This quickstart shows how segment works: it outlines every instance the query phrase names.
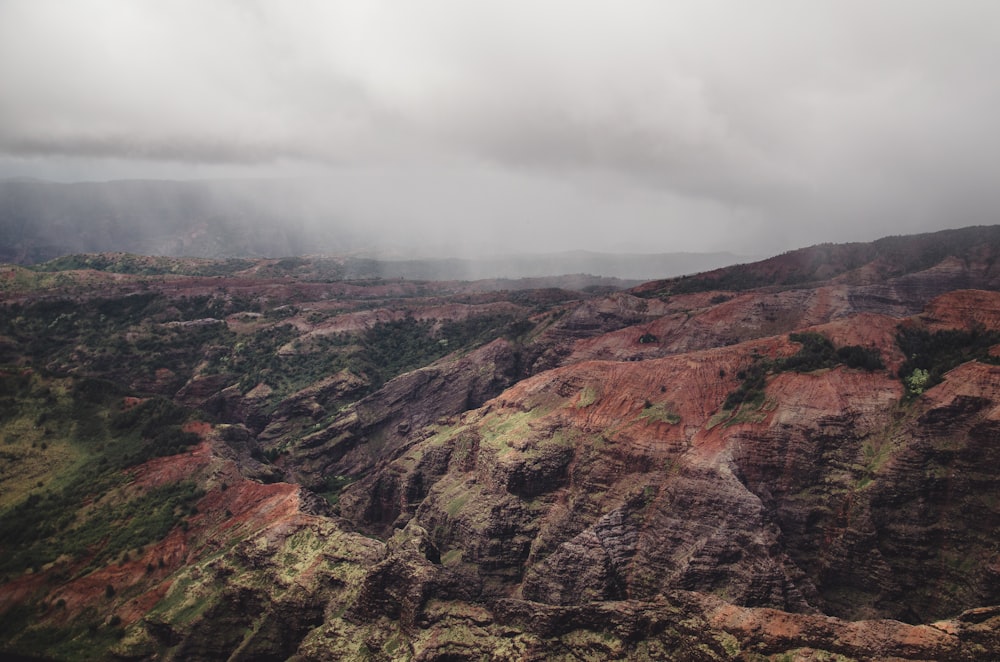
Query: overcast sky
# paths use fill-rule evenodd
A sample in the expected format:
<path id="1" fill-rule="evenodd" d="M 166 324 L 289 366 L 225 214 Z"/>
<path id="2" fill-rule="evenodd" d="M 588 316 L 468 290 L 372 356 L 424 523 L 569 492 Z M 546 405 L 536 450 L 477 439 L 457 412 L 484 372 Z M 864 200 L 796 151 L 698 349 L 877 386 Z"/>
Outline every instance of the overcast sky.
<path id="1" fill-rule="evenodd" d="M 1000 3 L 993 1 L 815 1 L 455 1 L 0 0 L 0 177 L 29 176 L 64 181 L 152 178 L 319 177 L 339 220 L 373 223 L 425 241 L 510 248 L 771 253 L 823 241 L 867 240 L 890 234 L 999 222 L 1000 199 Z"/>

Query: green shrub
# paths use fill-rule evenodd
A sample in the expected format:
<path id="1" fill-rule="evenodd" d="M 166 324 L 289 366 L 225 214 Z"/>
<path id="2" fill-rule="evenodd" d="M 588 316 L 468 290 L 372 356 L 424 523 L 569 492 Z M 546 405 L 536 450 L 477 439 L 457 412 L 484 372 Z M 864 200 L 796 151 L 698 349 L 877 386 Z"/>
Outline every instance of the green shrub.
<path id="1" fill-rule="evenodd" d="M 124 552 L 161 539 L 180 522 L 203 493 L 190 481 L 157 487 L 122 504 L 99 507 L 82 522 L 70 526 L 76 519 L 76 512 L 84 500 L 102 489 L 101 482 L 83 480 L 57 493 L 49 493 L 43 499 L 35 493 L 20 504 L 0 514 L 0 572 L 20 571 L 28 567 L 44 565 L 63 554 L 90 557 L 91 567 L 117 558 Z"/>
<path id="2" fill-rule="evenodd" d="M 840 365 L 870 371 L 883 369 L 884 365 L 878 350 L 855 345 L 836 348 L 830 340 L 816 332 L 790 333 L 789 339 L 802 345 L 797 353 L 789 357 L 772 360 L 757 359 L 751 366 L 737 375 L 742 381 L 739 387 L 728 395 L 723 404 L 723 410 L 733 410 L 744 404 L 757 407 L 764 403 L 765 395 L 764 390 L 768 375 L 789 371 L 804 372 L 832 368 Z"/>
<path id="3" fill-rule="evenodd" d="M 975 360 L 994 364 L 998 362 L 996 357 L 991 356 L 989 351 L 991 347 L 1000 343 L 1000 332 L 978 328 L 970 330 L 944 330 L 931 333 L 926 329 L 914 326 L 900 325 L 897 330 L 896 343 L 907 358 L 897 373 L 906 387 L 908 397 L 913 397 L 941 382 L 945 373 L 965 362 Z"/>

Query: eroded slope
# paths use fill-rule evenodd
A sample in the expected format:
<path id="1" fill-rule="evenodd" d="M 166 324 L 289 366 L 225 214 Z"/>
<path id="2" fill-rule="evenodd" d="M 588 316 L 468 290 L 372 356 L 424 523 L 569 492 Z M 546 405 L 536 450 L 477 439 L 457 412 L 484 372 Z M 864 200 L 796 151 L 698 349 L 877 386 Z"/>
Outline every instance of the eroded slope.
<path id="1" fill-rule="evenodd" d="M 259 273 L 225 271 L 225 278 L 70 272 L 31 276 L 13 268 L 0 348 L 9 364 L 0 401 L 10 471 L 0 474 L 2 508 L 63 508 L 69 516 L 29 545 L 12 545 L 0 598 L 4 649 L 64 659 L 422 659 L 832 659 L 988 659 L 1000 650 L 1000 560 L 997 555 L 1000 377 L 995 361 L 1000 295 L 984 290 L 951 291 L 959 283 L 992 286 L 988 250 L 906 271 L 887 256 L 848 270 L 814 271 L 832 279 L 818 286 L 646 296 L 657 289 L 604 295 L 564 292 L 486 293 L 440 284 L 299 282 L 301 265 L 259 264 Z M 62 489 L 88 468 L 115 481 L 98 484 L 77 504 Z M 140 535 L 135 545 L 114 530 Z"/>

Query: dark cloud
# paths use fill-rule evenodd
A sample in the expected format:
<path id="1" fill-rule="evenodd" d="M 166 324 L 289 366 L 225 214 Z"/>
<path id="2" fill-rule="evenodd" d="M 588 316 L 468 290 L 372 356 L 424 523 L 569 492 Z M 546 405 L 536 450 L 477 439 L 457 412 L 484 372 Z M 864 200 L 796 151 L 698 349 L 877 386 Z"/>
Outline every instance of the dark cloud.
<path id="1" fill-rule="evenodd" d="M 510 226 L 529 225 L 542 243 L 597 249 L 613 243 L 656 243 L 655 248 L 779 250 L 814 241 L 845 240 L 997 220 L 1000 90 L 993 69 L 1000 56 L 1000 7 L 994 3 L 834 2 L 496 2 L 200 2 L 0 0 L 0 174 L 92 178 L 183 172 L 206 176 L 326 175 L 340 212 L 420 236 L 505 237 Z"/>

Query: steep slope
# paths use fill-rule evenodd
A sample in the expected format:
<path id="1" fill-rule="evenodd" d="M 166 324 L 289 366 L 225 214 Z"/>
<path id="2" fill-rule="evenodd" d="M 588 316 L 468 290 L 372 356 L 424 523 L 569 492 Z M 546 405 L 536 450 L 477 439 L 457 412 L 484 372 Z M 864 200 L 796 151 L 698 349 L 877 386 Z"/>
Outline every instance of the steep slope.
<path id="1" fill-rule="evenodd" d="M 1000 240 L 1000 225 L 947 230 L 919 235 L 887 237 L 870 243 L 824 244 L 796 250 L 758 262 L 713 270 L 702 274 L 643 284 L 634 290 L 646 297 L 721 290 L 741 291 L 763 287 L 788 288 L 816 285 L 833 279 L 855 285 L 880 285 L 928 270 L 944 262 L 957 262 L 982 267 L 986 277 L 996 278 L 993 267 L 997 244 Z"/>
<path id="2" fill-rule="evenodd" d="M 912 659 L 977 660 L 1000 656 L 1000 463 L 1000 300 L 991 266 L 999 245 L 988 228 L 957 234 L 982 238 L 976 246 L 951 237 L 941 260 L 927 237 L 821 250 L 807 272 L 822 282 L 743 290 L 671 292 L 661 284 L 613 294 L 557 290 L 498 292 L 471 283 L 342 282 L 307 260 L 232 263 L 112 257 L 99 269 L 2 270 L 0 332 L 0 530 L 0 651 L 58 659 L 407 660 L 520 659 Z M 759 264 L 761 279 L 774 278 L 780 262 Z"/>
<path id="3" fill-rule="evenodd" d="M 357 591 L 356 578 L 385 553 L 382 543 L 343 530 L 328 514 L 326 502 L 296 486 L 283 483 L 266 484 L 243 477 L 248 468 L 239 466 L 236 453 L 206 426 L 202 431 L 207 438 L 185 455 L 160 458 L 135 467 L 116 490 L 96 496 L 119 512 L 182 481 L 199 486 L 185 507 L 182 524 L 127 548 L 113 561 L 95 559 L 88 549 L 67 553 L 6 584 L 0 598 L 0 607 L 6 611 L 2 632 L 5 647 L 63 659 L 156 658 L 169 652 L 171 659 L 212 659 L 228 657 L 235 649 L 246 659 L 284 659 L 293 653 L 307 632 L 323 622 L 323 611 L 332 603 L 350 603 Z M 80 526 L 92 526 L 84 507 L 77 516 L 84 521 Z"/>
<path id="4" fill-rule="evenodd" d="M 934 235 L 916 237 L 915 246 L 907 249 L 894 240 L 886 240 L 890 249 L 878 245 L 876 253 L 892 255 L 901 264 L 887 271 L 904 275 L 878 282 L 872 275 L 863 280 L 853 275 L 808 287 L 764 289 L 751 292 L 709 292 L 649 297 L 648 285 L 631 292 L 597 297 L 532 318 L 535 327 L 514 354 L 512 370 L 508 369 L 506 382 L 557 367 L 592 360 L 635 361 L 730 345 L 868 313 L 900 317 L 917 314 L 932 297 L 963 287 L 993 288 L 1000 285 L 992 267 L 1000 242 L 988 244 L 996 232 L 978 236 L 987 243 L 973 243 L 974 230 L 952 232 L 957 236 L 944 242 Z M 309 458 L 319 454 L 333 460 L 321 469 L 324 475 L 361 474 L 363 469 L 350 461 L 339 462 L 340 451 L 328 449 L 328 443 L 317 437 L 310 440 Z M 342 443 L 381 437 L 381 433 L 370 435 L 371 426 L 359 429 L 354 419 L 346 418 L 320 435 Z M 405 397 L 408 410 L 425 412 L 424 421 L 462 411 L 459 407 L 442 409 L 413 392 Z M 928 262 L 927 251 L 937 256 L 941 246 L 952 244 L 965 251 L 962 258 L 949 257 L 920 271 L 906 272 Z M 374 429 L 389 430 L 394 423 L 377 419 Z M 869 344 L 878 340 L 861 332 L 857 344 Z M 390 444 L 389 458 L 405 440 L 400 437 Z M 764 274 L 771 274 L 770 260 L 757 264 Z M 735 267 L 717 273 L 740 273 L 751 267 Z M 292 446 L 289 465 L 296 465 L 297 450 Z M 888 267 L 869 267 L 859 267 L 880 274 Z M 818 262 L 825 252 L 821 251 L 810 259 Z M 318 466 L 311 460 L 305 460 L 313 470 Z M 489 371 L 492 363 L 487 360 L 483 369 Z M 373 411 L 389 411 L 380 405 Z"/>
<path id="5" fill-rule="evenodd" d="M 843 367 L 806 372 L 779 372 L 768 379 L 762 402 L 732 411 L 723 410 L 726 393 L 738 387 L 737 375 L 763 359 L 793 356 L 797 347 L 785 338 L 775 337 L 736 346 L 637 363 L 590 362 L 550 371 L 515 385 L 498 398 L 415 445 L 365 485 L 354 485 L 341 496 L 341 512 L 363 521 L 390 512 L 385 524 L 419 526 L 442 565 L 485 600 L 518 598 L 551 605 L 586 605 L 627 599 L 645 604 L 689 589 L 718 596 L 730 603 L 795 613 L 823 613 L 849 619 L 892 618 L 916 623 L 929 622 L 1000 600 L 1000 564 L 995 537 L 1000 521 L 996 439 L 1000 400 L 1000 368 L 971 361 L 948 373 L 943 383 L 905 405 L 903 384 L 885 369 L 869 372 Z M 873 339 L 890 366 L 903 361 L 893 342 L 898 319 L 868 316 L 814 328 L 839 345 Z M 848 655 L 868 655 L 828 634 L 802 635 L 817 622 L 837 630 L 849 625 L 785 616 L 802 637 L 798 643 Z M 1000 305 L 1000 294 L 957 293 L 958 306 L 970 296 Z M 952 309 L 952 299 L 944 296 L 931 306 L 936 311 Z M 372 499 L 395 504 L 372 508 Z M 745 637 L 759 635 L 731 626 Z"/>

